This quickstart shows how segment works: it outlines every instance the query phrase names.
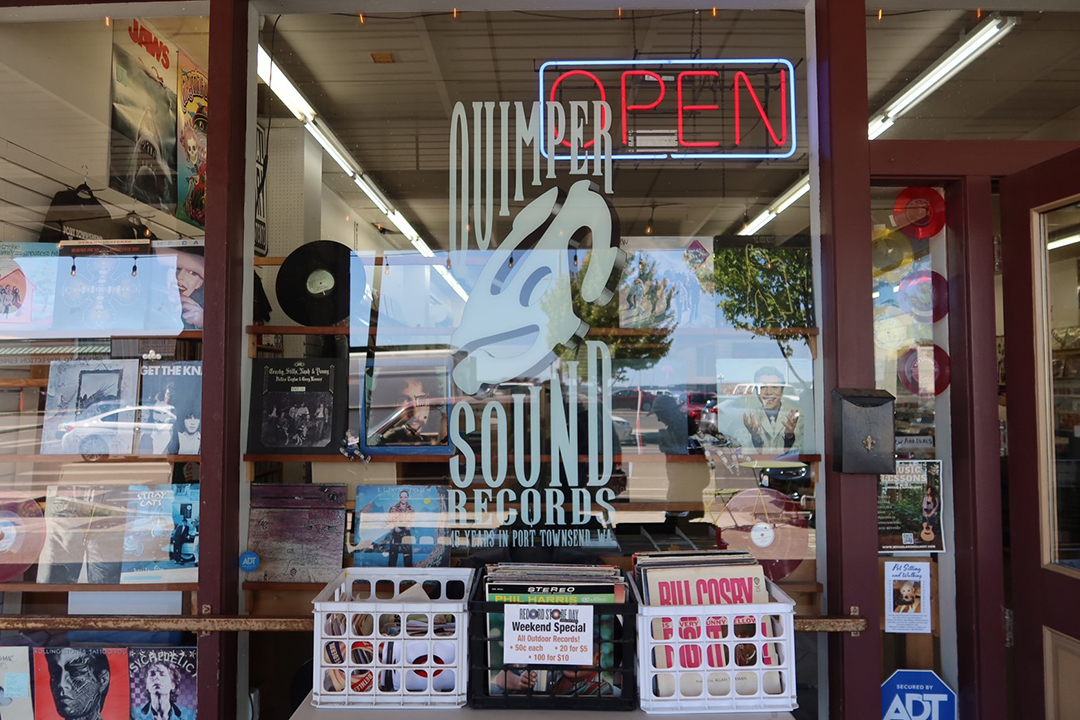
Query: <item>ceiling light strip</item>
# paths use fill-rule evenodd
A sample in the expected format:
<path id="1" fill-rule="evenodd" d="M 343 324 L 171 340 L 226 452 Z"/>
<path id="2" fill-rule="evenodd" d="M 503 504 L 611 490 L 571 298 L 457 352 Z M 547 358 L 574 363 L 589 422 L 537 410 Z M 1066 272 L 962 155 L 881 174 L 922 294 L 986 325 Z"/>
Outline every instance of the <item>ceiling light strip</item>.
<path id="1" fill-rule="evenodd" d="M 316 112 L 280 68 L 272 60 L 261 44 L 257 49 L 257 75 L 286 106 L 348 177 L 354 182 L 387 218 L 409 241 L 422 256 L 431 258 L 436 255 L 401 213 L 392 206 L 380 189 L 370 178 L 328 127 L 320 120 L 316 120 Z M 435 265 L 439 274 L 459 296 L 467 301 L 468 295 L 464 289 L 443 265 Z"/>
<path id="2" fill-rule="evenodd" d="M 908 111 L 947 82 L 1012 30 L 1019 22 L 1019 18 L 994 14 L 990 15 L 962 40 L 885 105 L 884 109 L 869 121 L 868 138 L 874 140 L 894 125 L 897 118 Z M 752 235 L 759 231 L 809 190 L 809 176 L 804 176 L 789 188 L 773 203 L 739 231 L 738 235 Z M 1047 249 L 1054 249 L 1052 242 Z"/>

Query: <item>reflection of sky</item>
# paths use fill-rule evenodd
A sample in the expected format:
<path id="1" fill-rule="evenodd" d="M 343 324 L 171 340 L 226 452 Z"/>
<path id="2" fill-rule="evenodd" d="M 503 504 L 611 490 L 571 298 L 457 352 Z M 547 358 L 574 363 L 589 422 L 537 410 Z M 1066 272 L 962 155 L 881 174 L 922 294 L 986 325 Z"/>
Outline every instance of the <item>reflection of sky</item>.
<path id="1" fill-rule="evenodd" d="M 460 321 L 466 303 L 435 270 L 436 265 L 446 266 L 447 257 L 446 253 L 437 253 L 433 258 L 426 258 L 413 251 L 384 252 L 382 265 L 377 271 L 379 286 L 378 321 L 375 343 L 380 346 L 423 345 L 449 345 L 451 334 Z M 451 272 L 468 291 L 484 266 L 470 262 L 464 270 L 456 266 L 451 268 Z M 481 255 L 477 251 L 469 255 Z"/>
<path id="2" fill-rule="evenodd" d="M 184 330 L 179 292 L 176 282 L 176 257 L 171 255 L 150 255 L 88 256 L 75 258 L 76 276 L 71 275 L 72 257 L 57 257 L 57 246 L 51 243 L 22 243 L 18 244 L 0 244 L 0 263 L 13 263 L 21 269 L 32 289 L 31 302 L 6 316 L 0 315 L 0 338 L 80 338 L 90 334 L 105 337 L 115 334 L 134 335 L 175 335 Z M 133 264 L 139 271 L 132 275 Z"/>

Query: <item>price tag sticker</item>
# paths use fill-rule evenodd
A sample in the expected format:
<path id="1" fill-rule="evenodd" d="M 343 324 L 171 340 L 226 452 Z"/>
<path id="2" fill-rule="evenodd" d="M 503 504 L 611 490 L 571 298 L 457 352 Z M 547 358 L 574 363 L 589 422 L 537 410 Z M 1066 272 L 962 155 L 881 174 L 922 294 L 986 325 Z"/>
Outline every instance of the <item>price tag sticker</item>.
<path id="1" fill-rule="evenodd" d="M 593 644 L 593 607 L 589 605 L 519 605 L 509 604 L 505 606 L 504 645 L 504 663 L 509 664 L 537 664 L 578 666 L 597 664 Z"/>

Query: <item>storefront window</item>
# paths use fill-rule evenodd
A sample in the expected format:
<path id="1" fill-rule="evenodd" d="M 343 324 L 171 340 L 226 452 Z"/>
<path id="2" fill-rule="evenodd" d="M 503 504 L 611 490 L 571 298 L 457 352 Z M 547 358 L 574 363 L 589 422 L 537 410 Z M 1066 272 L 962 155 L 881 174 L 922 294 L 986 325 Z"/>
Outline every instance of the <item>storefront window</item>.
<path id="1" fill-rule="evenodd" d="M 0 72 L 5 100 L 0 110 L 0 406 L 1 582 L 4 615 L 179 615 L 188 613 L 199 586 L 204 290 L 204 234 L 208 21 L 192 18 L 104 18 L 96 21 L 0 24 Z M 172 708 L 184 717 L 194 714 L 197 664 L 194 636 L 177 632 L 118 632 L 89 627 L 84 630 L 4 631 L 0 684 L 6 688 L 6 710 L 25 716 L 81 716 L 94 701 L 111 716 L 136 716 L 163 702 L 156 676 L 167 675 L 174 688 Z M 66 696 L 61 679 L 78 671 L 93 676 L 81 698 Z"/>
<path id="2" fill-rule="evenodd" d="M 371 567 L 479 566 L 512 560 L 614 564 L 627 569 L 634 551 L 746 548 L 807 615 L 821 612 L 816 555 L 816 503 L 821 480 L 820 416 L 814 381 L 818 342 L 809 207 L 805 29 L 800 13 L 728 12 L 723 23 L 706 11 L 626 11 L 267 16 L 262 23 L 258 133 L 267 180 L 260 182 L 254 263 L 269 303 L 251 319 L 255 345 L 248 451 L 253 470 L 252 508 L 268 482 L 333 487 L 350 521 L 348 564 Z M 341 566 L 316 568 L 285 557 L 282 567 L 267 567 L 266 556 L 244 585 L 253 606 L 269 613 L 290 571 L 318 590 Z M 800 641 L 799 704 L 816 717 L 815 642 Z M 281 662 L 266 663 L 253 645 L 251 677 L 270 694 Z M 252 535 L 285 531 L 255 526 Z"/>

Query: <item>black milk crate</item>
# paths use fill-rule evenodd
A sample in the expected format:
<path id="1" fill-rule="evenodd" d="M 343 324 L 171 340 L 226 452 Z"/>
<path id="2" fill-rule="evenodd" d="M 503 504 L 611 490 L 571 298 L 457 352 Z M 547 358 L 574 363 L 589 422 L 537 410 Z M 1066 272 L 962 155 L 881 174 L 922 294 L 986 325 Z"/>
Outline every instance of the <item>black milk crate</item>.
<path id="1" fill-rule="evenodd" d="M 504 602 L 487 602 L 483 597 L 486 573 L 479 572 L 468 604 L 470 617 L 468 705 L 473 709 L 528 709 L 628 711 L 638 707 L 638 681 L 636 676 L 637 606 L 628 580 L 626 602 L 593 605 L 593 645 L 596 664 L 588 666 L 544 665 L 507 665 L 491 663 L 489 649 L 495 644 L 497 655 L 501 658 Z M 520 676 L 531 671 L 538 687 L 491 693 L 491 684 L 506 683 L 510 673 Z M 495 621 L 488 623 L 491 614 L 496 615 Z"/>

